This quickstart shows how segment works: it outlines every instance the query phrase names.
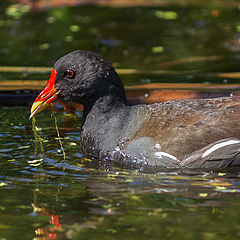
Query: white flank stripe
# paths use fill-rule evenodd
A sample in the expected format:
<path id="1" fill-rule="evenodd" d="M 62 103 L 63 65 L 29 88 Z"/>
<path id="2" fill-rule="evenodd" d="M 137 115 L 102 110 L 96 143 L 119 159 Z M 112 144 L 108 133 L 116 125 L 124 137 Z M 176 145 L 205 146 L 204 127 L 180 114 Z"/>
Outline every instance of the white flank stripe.
<path id="1" fill-rule="evenodd" d="M 155 148 L 159 148 L 157 149 L 161 148 L 161 145 L 157 143 L 156 145 L 155 143 Z"/>
<path id="2" fill-rule="evenodd" d="M 168 153 L 164 152 L 155 152 L 155 156 L 158 158 L 163 158 L 161 157 L 165 156 L 172 159 L 176 160 L 178 159 L 174 156 Z"/>
<path id="3" fill-rule="evenodd" d="M 211 153 L 215 151 L 220 148 L 224 147 L 228 145 L 237 144 L 235 143 L 240 143 L 240 141 L 238 140 L 228 140 L 228 141 L 220 143 L 217 144 L 213 146 L 209 149 L 205 151 L 202 155 L 202 159 L 203 158 L 207 156 Z"/>

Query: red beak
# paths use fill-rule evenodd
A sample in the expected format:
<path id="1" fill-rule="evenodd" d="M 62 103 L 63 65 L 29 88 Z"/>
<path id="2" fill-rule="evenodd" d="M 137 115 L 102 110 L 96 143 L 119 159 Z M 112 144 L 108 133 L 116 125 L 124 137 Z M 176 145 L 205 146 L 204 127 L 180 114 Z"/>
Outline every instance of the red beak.
<path id="1" fill-rule="evenodd" d="M 30 119 L 39 112 L 40 112 L 48 106 L 54 101 L 57 99 L 57 94 L 59 93 L 54 87 L 57 74 L 57 72 L 54 68 L 51 73 L 50 77 L 46 86 L 43 90 L 38 96 L 35 100 L 31 108 L 31 112 Z"/>

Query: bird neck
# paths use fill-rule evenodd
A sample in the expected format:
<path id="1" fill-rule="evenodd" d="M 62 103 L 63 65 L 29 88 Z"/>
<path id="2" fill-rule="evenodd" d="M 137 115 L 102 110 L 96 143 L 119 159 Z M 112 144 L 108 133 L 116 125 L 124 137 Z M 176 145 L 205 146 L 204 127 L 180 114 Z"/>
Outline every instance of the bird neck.
<path id="1" fill-rule="evenodd" d="M 118 88 L 118 91 L 114 92 L 115 91 L 107 92 L 106 92 L 97 96 L 90 101 L 84 104 L 83 119 L 83 124 L 85 123 L 86 119 L 89 114 L 91 115 L 91 119 L 94 118 L 98 119 L 105 115 L 110 116 L 115 112 L 117 111 L 121 111 L 129 106 L 130 106 L 129 102 L 127 101 L 124 89 L 121 92 Z"/>

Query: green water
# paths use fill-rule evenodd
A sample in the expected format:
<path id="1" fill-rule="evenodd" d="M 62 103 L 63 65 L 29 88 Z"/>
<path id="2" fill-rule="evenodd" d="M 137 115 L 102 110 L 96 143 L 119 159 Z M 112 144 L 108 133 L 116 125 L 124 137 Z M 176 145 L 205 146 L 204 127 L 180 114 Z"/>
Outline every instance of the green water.
<path id="1" fill-rule="evenodd" d="M 12 107 L 0 106 L 0 240 L 8 239 L 170 239 L 223 240 L 240 238 L 240 178 L 239 172 L 230 173 L 222 171 L 217 173 L 205 172 L 162 172 L 153 175 L 114 167 L 112 163 L 85 158 L 81 153 L 80 141 L 81 113 L 76 116 L 65 116 L 61 110 L 56 112 L 48 111 L 42 112 L 37 118 L 38 135 L 43 139 L 43 151 L 35 139 L 29 115 L 30 105 L 25 107 Z M 144 70 L 161 70 L 160 74 L 126 74 L 121 76 L 125 85 L 156 82 L 172 82 L 183 83 L 187 82 L 238 83 L 240 78 L 218 77 L 219 72 L 239 72 L 240 36 L 239 21 L 240 17 L 239 2 L 235 1 L 177 1 L 159 2 L 159 6 L 133 7 L 84 6 L 48 8 L 37 11 L 29 11 L 9 1 L 2 1 L 0 8 L 0 66 L 52 66 L 59 57 L 75 49 L 85 49 L 97 51 L 112 61 L 115 67 Z M 48 78 L 48 74 L 0 72 L 0 80 L 42 80 Z M 60 139 L 56 131 L 55 117 L 60 133 Z"/>
<path id="2" fill-rule="evenodd" d="M 159 6 L 149 6 L 147 1 L 145 7 L 117 7 L 86 5 L 71 7 L 45 8 L 41 10 L 32 11 L 8 1 L 3 1 L 0 7 L 0 65 L 15 66 L 46 66 L 51 67 L 58 58 L 76 49 L 84 49 L 96 51 L 112 61 L 115 67 L 150 71 L 155 70 L 162 71 L 162 74 L 134 74 L 121 76 L 125 84 L 130 84 L 154 82 L 207 82 L 226 83 L 235 82 L 231 79 L 218 77 L 213 73 L 230 72 L 238 72 L 240 47 L 239 41 L 240 33 L 239 17 L 240 13 L 238 1 L 226 1 L 222 0 L 212 1 L 181 1 L 177 0 L 168 2 L 162 1 L 150 1 L 159 2 Z M 0 80 L 27 79 L 47 79 L 48 74 L 18 73 L 1 73 Z"/>
<path id="3" fill-rule="evenodd" d="M 0 107 L 0 143 L 1 147 L 0 180 L 0 239 L 23 239 L 18 236 L 24 236 L 24 239 L 238 239 L 240 232 L 240 217 L 239 212 L 240 184 L 238 172 L 232 173 L 221 172 L 217 173 L 179 173 L 175 172 L 167 173 L 162 172 L 154 175 L 141 173 L 124 169 L 115 168 L 109 164 L 87 159 L 81 155 L 79 138 L 81 113 L 75 118 L 67 117 L 61 112 L 53 113 L 49 111 L 43 112 L 37 119 L 38 133 L 43 139 L 44 154 L 39 147 L 35 153 L 35 140 L 33 135 L 31 123 L 28 119 L 29 111 L 28 107 Z M 54 115 L 58 120 L 58 124 L 61 140 L 66 156 L 64 161 L 55 127 Z"/>

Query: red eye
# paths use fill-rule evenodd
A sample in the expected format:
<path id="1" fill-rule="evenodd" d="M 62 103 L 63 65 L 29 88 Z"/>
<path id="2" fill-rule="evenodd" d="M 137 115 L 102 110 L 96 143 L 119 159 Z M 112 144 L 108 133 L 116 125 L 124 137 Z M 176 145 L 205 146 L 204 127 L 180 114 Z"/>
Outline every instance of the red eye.
<path id="1" fill-rule="evenodd" d="M 67 70 L 64 75 L 66 75 L 64 76 L 71 79 L 74 78 L 75 74 L 76 73 L 72 70 Z"/>

